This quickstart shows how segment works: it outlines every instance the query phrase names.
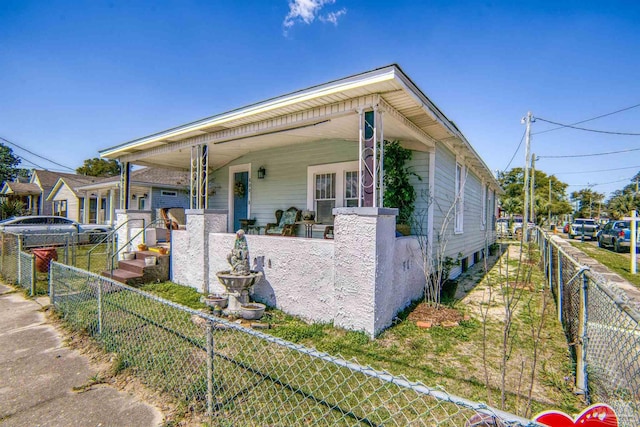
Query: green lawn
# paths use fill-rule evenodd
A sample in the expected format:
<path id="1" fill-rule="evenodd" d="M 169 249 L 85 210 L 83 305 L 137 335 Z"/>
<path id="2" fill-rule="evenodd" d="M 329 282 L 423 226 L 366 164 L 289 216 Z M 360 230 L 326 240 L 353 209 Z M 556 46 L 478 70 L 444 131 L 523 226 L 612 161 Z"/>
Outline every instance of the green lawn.
<path id="1" fill-rule="evenodd" d="M 530 328 L 541 320 L 544 289 L 544 277 L 535 263 L 523 263 L 517 256 L 504 261 L 500 269 L 494 268 L 480 285 L 478 292 L 493 286 L 495 299 L 491 302 L 499 317 L 486 319 L 486 329 L 478 312 L 481 302 L 456 301 L 450 304 L 471 317 L 455 328 L 435 327 L 423 330 L 407 319 L 410 310 L 400 314 L 398 321 L 373 341 L 363 332 L 341 330 L 329 324 L 308 323 L 275 309 L 268 309 L 262 321 L 272 326 L 266 333 L 334 355 L 340 355 L 347 359 L 356 359 L 359 364 L 365 365 L 432 386 L 441 386 L 449 392 L 472 400 L 488 402 L 496 407 L 500 407 L 499 371 L 501 364 L 502 313 L 499 301 L 500 292 L 511 292 L 499 287 L 500 279 L 509 268 L 513 277 L 518 266 L 522 275 L 526 271 L 530 288 L 524 292 L 521 305 L 516 311 L 512 341 L 514 348 L 507 364 L 507 400 L 504 409 L 522 416 L 553 408 L 572 413 L 578 412 L 583 403 L 572 392 L 573 365 L 562 328 L 555 316 L 555 306 L 547 293 L 546 308 L 542 322 L 544 331 L 538 349 L 535 384 L 531 407 L 527 408 L 526 384 L 531 374 L 534 347 Z M 192 289 L 168 282 L 161 284 L 144 286 L 144 290 L 196 309 L 200 309 L 199 294 Z M 484 339 L 488 343 L 486 361 L 490 379 L 487 388 L 482 354 Z"/>
<path id="2" fill-rule="evenodd" d="M 617 253 L 611 250 L 597 247 L 591 244 L 575 241 L 569 241 L 573 246 L 579 249 L 587 255 L 599 262 L 637 287 L 640 287 L 640 274 L 631 275 L 629 254 L 621 253 Z"/>

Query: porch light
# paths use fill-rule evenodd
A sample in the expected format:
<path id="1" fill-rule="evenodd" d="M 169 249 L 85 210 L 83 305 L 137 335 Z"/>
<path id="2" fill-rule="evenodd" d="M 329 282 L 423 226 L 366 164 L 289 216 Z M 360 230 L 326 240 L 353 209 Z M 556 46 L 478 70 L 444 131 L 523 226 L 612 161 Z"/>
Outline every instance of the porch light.
<path id="1" fill-rule="evenodd" d="M 261 166 L 258 170 L 258 179 L 264 179 L 266 175 L 266 171 L 264 167 L 265 166 Z"/>

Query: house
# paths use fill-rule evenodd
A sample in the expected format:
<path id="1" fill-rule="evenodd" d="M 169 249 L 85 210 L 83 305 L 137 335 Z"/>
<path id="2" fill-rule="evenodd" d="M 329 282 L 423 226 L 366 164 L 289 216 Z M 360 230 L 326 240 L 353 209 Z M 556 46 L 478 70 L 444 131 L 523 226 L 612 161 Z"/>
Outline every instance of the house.
<path id="1" fill-rule="evenodd" d="M 499 185 L 492 173 L 454 123 L 450 121 L 396 64 L 388 66 L 329 82 L 173 128 L 100 151 L 102 157 L 121 161 L 125 186 L 131 165 L 183 168 L 190 171 L 190 209 L 186 211 L 186 229 L 173 231 L 171 255 L 172 280 L 208 293 L 224 291 L 214 273 L 228 269 L 226 256 L 235 241 L 233 231 L 250 219 L 254 220 L 253 233 L 247 236 L 253 269 L 263 272 L 263 277 L 253 288 L 253 298 L 312 321 L 333 322 L 336 326 L 365 331 L 373 336 L 391 324 L 396 313 L 424 294 L 425 277 L 438 256 L 461 260 L 451 273 L 452 277 L 482 258 L 495 238 L 494 221 Z M 417 176 L 412 182 L 419 196 L 415 212 L 420 215 L 423 240 L 415 236 L 397 237 L 395 231 L 396 208 L 382 206 L 384 187 L 383 161 L 385 141 L 397 140 L 413 154 L 410 165 Z M 263 235 L 265 224 L 275 222 L 274 212 L 292 207 L 316 211 L 316 222 L 297 227 L 296 238 Z M 126 208 L 118 212 L 118 224 L 147 214 Z M 327 226 L 334 227 L 334 239 L 322 239 Z"/>
<path id="2" fill-rule="evenodd" d="M 60 178 L 50 193 L 48 200 L 52 202 L 54 214 L 64 216 L 88 224 L 108 224 L 113 225 L 115 221 L 115 212 L 120 206 L 120 176 L 101 178 L 77 176 L 73 178 L 66 177 Z M 157 216 L 155 210 L 162 207 L 186 209 L 189 202 L 188 188 L 189 175 L 187 171 L 171 170 L 155 168 L 142 168 L 131 172 L 130 179 L 130 206 L 135 209 L 152 212 L 151 220 L 155 220 Z"/>
<path id="3" fill-rule="evenodd" d="M 25 212 L 37 214 L 38 210 L 37 202 L 42 191 L 36 184 L 20 182 L 6 181 L 0 191 L 0 197 L 1 197 L 10 201 L 16 201 L 22 203 Z"/>
<path id="4" fill-rule="evenodd" d="M 34 169 L 31 173 L 28 184 L 19 181 L 13 182 L 6 182 L 0 191 L 0 195 L 5 195 L 11 198 L 17 199 L 22 201 L 28 214 L 35 215 L 53 215 L 53 203 L 47 199 L 59 179 L 63 177 L 73 179 L 79 176 L 75 174 L 49 171 L 48 170 Z"/>

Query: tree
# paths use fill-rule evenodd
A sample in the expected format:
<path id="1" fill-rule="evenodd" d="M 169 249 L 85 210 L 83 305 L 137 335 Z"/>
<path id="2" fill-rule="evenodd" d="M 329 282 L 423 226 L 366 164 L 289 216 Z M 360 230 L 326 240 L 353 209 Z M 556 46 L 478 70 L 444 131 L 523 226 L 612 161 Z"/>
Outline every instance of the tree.
<path id="1" fill-rule="evenodd" d="M 20 158 L 13 154 L 13 150 L 9 147 L 1 143 L 0 144 L 0 183 L 4 184 L 4 182 L 13 180 L 18 174 L 19 168 L 16 167 L 22 162 Z"/>
<path id="2" fill-rule="evenodd" d="M 606 206 L 610 216 L 615 219 L 619 219 L 629 214 L 632 210 L 636 210 L 640 211 L 640 193 L 638 188 L 638 184 L 640 181 L 640 171 L 631 179 L 631 183 L 619 190 L 614 191 L 611 197 L 607 202 Z"/>
<path id="3" fill-rule="evenodd" d="M 105 177 L 116 176 L 120 174 L 120 166 L 117 161 L 112 159 L 108 160 L 97 158 L 93 158 L 84 160 L 83 166 L 76 169 L 77 173 L 82 175 L 100 177 Z"/>
<path id="4" fill-rule="evenodd" d="M 604 201 L 605 195 L 594 191 L 590 188 L 585 188 L 580 190 L 572 192 L 570 197 L 573 202 L 578 202 L 579 206 L 575 211 L 574 215 L 577 217 L 588 218 L 592 218 L 600 215 L 602 202 Z"/>
<path id="5" fill-rule="evenodd" d="M 535 170 L 534 193 L 534 210 L 536 221 L 539 225 L 547 217 L 549 213 L 553 216 L 563 215 L 571 212 L 571 206 L 567 199 L 565 194 L 568 184 L 560 181 L 553 175 L 549 176 L 541 170 Z M 523 214 L 522 210 L 524 203 L 524 170 L 521 168 L 514 168 L 509 171 L 499 175 L 498 179 L 502 186 L 505 192 L 500 198 L 501 206 L 504 212 L 511 214 Z"/>

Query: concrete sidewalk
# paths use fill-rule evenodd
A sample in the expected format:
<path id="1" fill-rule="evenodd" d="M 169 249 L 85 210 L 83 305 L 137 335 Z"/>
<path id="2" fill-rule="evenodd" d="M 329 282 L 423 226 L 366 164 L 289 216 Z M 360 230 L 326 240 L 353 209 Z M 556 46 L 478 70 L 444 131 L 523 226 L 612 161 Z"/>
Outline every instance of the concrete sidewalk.
<path id="1" fill-rule="evenodd" d="M 90 366 L 87 358 L 63 345 L 60 333 L 50 324 L 45 323 L 45 317 L 38 302 L 26 299 L 18 292 L 12 292 L 11 288 L 0 283 L 0 426 L 159 426 L 163 420 L 162 414 L 155 408 L 124 392 L 119 391 L 107 385 L 99 385 L 82 392 L 74 392 L 73 388 L 88 384 L 97 371 Z"/>

